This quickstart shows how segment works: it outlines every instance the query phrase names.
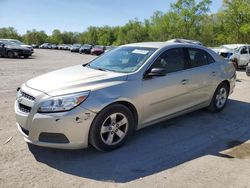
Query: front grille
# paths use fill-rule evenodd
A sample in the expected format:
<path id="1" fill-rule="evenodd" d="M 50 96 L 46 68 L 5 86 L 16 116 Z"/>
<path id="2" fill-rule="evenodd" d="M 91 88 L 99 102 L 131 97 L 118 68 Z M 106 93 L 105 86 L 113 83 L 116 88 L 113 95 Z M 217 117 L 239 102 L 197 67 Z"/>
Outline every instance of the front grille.
<path id="1" fill-rule="evenodd" d="M 21 96 L 29 100 L 34 101 L 35 99 L 36 98 L 22 91 L 21 92 Z"/>
<path id="2" fill-rule="evenodd" d="M 29 113 L 31 111 L 31 107 L 24 105 L 20 103 L 18 104 L 20 111 L 27 113 Z"/>

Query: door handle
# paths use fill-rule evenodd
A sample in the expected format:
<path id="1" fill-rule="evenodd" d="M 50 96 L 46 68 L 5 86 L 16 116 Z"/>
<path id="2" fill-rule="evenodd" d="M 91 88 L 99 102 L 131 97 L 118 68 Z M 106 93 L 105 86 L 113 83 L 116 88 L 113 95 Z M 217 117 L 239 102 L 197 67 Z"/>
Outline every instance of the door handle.
<path id="1" fill-rule="evenodd" d="M 217 73 L 214 71 L 212 72 L 212 76 L 216 76 Z"/>
<path id="2" fill-rule="evenodd" d="M 187 84 L 189 80 L 187 79 L 183 79 L 181 82 L 182 85 L 186 85 Z"/>

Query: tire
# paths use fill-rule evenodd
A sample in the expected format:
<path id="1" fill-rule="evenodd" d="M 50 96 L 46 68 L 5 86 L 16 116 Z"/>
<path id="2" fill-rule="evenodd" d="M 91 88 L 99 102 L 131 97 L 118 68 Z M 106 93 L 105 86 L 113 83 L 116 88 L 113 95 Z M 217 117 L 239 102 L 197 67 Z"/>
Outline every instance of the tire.
<path id="1" fill-rule="evenodd" d="M 98 114 L 92 123 L 90 130 L 89 137 L 89 141 L 92 146 L 94 146 L 97 150 L 104 151 L 109 151 L 114 150 L 122 146 L 128 138 L 132 133 L 134 129 L 134 121 L 132 112 L 125 106 L 120 104 L 114 104 L 109 106 L 104 109 L 99 113 Z"/>
<path id="2" fill-rule="evenodd" d="M 220 84 L 217 88 L 214 94 L 211 102 L 208 108 L 211 112 L 219 112 L 223 110 L 227 103 L 229 93 L 229 89 L 227 84 L 223 82 L 223 83 Z"/>
<path id="3" fill-rule="evenodd" d="M 15 56 L 14 52 L 10 51 L 7 52 L 7 57 L 10 58 L 14 58 Z"/>

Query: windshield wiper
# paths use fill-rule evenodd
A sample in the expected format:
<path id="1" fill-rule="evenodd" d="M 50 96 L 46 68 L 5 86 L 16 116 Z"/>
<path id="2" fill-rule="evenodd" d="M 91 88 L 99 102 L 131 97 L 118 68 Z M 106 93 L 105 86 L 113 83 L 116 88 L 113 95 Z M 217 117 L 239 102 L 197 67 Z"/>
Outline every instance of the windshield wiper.
<path id="1" fill-rule="evenodd" d="M 86 66 L 93 69 L 102 71 L 106 71 L 106 70 L 98 67 L 94 67 L 89 64 L 86 64 L 82 66 Z"/>

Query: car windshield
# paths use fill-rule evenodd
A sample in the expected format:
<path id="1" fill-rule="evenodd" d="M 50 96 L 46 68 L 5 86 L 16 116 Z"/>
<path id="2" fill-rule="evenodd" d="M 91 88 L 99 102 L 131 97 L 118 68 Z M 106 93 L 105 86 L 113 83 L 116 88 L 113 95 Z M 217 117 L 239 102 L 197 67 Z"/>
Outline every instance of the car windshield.
<path id="1" fill-rule="evenodd" d="M 92 46 L 90 45 L 84 45 L 81 47 L 85 47 L 90 48 Z"/>
<path id="2" fill-rule="evenodd" d="M 18 45 L 22 45 L 24 44 L 20 41 L 18 40 L 11 40 L 11 42 L 16 43 Z"/>
<path id="3" fill-rule="evenodd" d="M 158 49 L 154 48 L 136 47 L 135 47 L 120 47 L 108 52 L 96 59 L 91 62 L 88 66 L 93 68 L 96 69 L 106 70 L 111 71 L 125 73 L 130 73 L 135 71 L 142 66 L 145 61 Z"/>
<path id="4" fill-rule="evenodd" d="M 13 42 L 9 41 L 1 41 L 3 44 L 13 46 L 17 46 L 17 44 Z"/>
<path id="5" fill-rule="evenodd" d="M 242 47 L 239 47 L 235 49 L 235 52 L 238 53 L 239 53 L 239 52 L 241 48 Z"/>
<path id="6" fill-rule="evenodd" d="M 105 46 L 94 46 L 94 48 L 103 48 Z"/>
<path id="7" fill-rule="evenodd" d="M 73 44 L 74 47 L 80 47 L 82 45 L 80 44 Z"/>

